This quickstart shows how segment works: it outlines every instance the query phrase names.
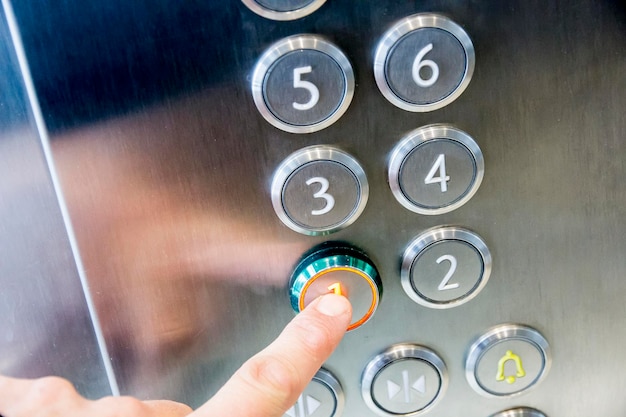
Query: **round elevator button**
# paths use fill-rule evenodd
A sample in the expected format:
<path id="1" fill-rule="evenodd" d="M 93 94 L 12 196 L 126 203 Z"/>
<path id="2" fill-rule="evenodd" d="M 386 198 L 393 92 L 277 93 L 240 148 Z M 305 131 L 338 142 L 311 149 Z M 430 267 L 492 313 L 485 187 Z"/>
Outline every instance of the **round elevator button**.
<path id="1" fill-rule="evenodd" d="M 549 369 L 551 360 L 548 342 L 538 331 L 526 326 L 511 324 L 507 324 L 493 328 L 474 342 L 469 350 L 466 361 L 466 377 L 470 386 L 479 393 L 486 396 L 501 397 L 519 394 L 538 384 L 545 376 Z"/>
<path id="2" fill-rule="evenodd" d="M 409 132 L 394 148 L 390 156 L 388 170 L 389 185 L 397 201 L 406 208 L 419 214 L 434 215 L 446 213 L 456 209 L 469 201 L 479 188 L 484 174 L 484 162 L 481 150 L 477 144 L 467 133 L 448 125 L 428 125 Z"/>
<path id="3" fill-rule="evenodd" d="M 399 344 L 391 347 L 371 360 L 364 372 L 362 378 L 362 394 L 365 402 L 371 410 L 382 416 L 414 416 L 430 410 L 443 395 L 447 386 L 447 373 L 445 365 L 439 356 L 431 350 L 421 346 L 410 344 Z"/>
<path id="4" fill-rule="evenodd" d="M 279 21 L 288 21 L 298 19 L 314 12 L 324 4 L 327 0 L 242 0 L 243 3 L 251 10 L 257 14 L 266 18 Z"/>
<path id="5" fill-rule="evenodd" d="M 475 297 L 485 286 L 490 276 L 492 265 L 492 260 L 490 252 L 483 240 L 476 233 L 457 227 L 438 227 L 426 231 L 415 238 L 409 245 L 404 253 L 401 271 L 401 281 L 404 291 L 414 301 L 429 308 L 444 309 L 454 307 L 467 302 Z"/>
<path id="6" fill-rule="evenodd" d="M 259 60 L 253 72 L 252 83 L 253 98 L 259 112 L 272 125 L 282 130 L 293 133 L 310 133 L 326 128 L 339 119 L 347 109 L 352 99 L 355 84 L 353 70 L 346 56 L 333 44 L 318 36 L 312 35 L 297 35 L 280 40 L 268 48 Z"/>
<path id="7" fill-rule="evenodd" d="M 521 408 L 517 408 L 503 411 L 491 416 L 492 417 L 547 417 L 545 414 L 535 409 L 523 407 Z"/>
<path id="8" fill-rule="evenodd" d="M 431 111 L 442 107 L 452 102 L 465 90 L 472 76 L 475 64 L 474 47 L 467 33 L 457 24 L 442 16 L 434 14 L 417 14 L 401 20 L 385 33 L 377 48 L 375 56 L 374 71 L 377 84 L 383 95 L 393 104 L 407 111 L 420 112 Z"/>
<path id="9" fill-rule="evenodd" d="M 282 417 L 340 417 L 343 411 L 345 400 L 344 394 L 341 386 L 339 382 L 332 373 L 324 369 L 320 369 L 299 397 L 297 401 Z"/>
<path id="10" fill-rule="evenodd" d="M 302 149 L 292 154 L 282 162 L 275 172 L 271 188 L 272 203 L 276 213 L 283 223 L 295 231 L 309 235 L 322 235 L 331 233 L 346 227 L 353 223 L 363 211 L 368 200 L 369 188 L 365 172 L 357 161 L 351 156 L 336 148 L 328 146 L 315 146 Z"/>
<path id="11" fill-rule="evenodd" d="M 362 325 L 369 320 L 377 309 L 382 293 L 382 284 L 377 270 L 370 259 L 358 249 L 342 244 L 327 242 L 311 250 L 296 267 L 290 281 L 290 299 L 292 307 L 296 312 L 300 312 L 311 302 L 321 295 L 332 292 L 346 296 L 350 300 L 353 309 L 352 320 L 347 329 L 352 330 Z"/>

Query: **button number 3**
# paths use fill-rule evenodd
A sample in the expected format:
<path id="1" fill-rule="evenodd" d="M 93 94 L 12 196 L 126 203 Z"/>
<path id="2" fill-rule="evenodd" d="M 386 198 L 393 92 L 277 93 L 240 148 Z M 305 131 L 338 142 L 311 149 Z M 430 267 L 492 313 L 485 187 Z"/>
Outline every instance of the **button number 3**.
<path id="1" fill-rule="evenodd" d="M 335 200 L 333 196 L 327 193 L 329 186 L 329 182 L 326 178 L 322 177 L 313 177 L 306 181 L 306 185 L 320 184 L 321 188 L 312 196 L 315 198 L 321 198 L 326 201 L 326 205 L 322 209 L 318 210 L 312 210 L 311 213 L 312 215 L 316 216 L 325 214 L 329 212 L 333 209 L 335 204 Z"/>
<path id="2" fill-rule="evenodd" d="M 292 104 L 294 109 L 302 111 L 308 110 L 314 107 L 319 101 L 320 95 L 319 90 L 312 82 L 303 80 L 301 78 L 302 74 L 307 74 L 312 72 L 312 66 L 307 66 L 303 67 L 294 68 L 293 73 L 293 79 L 294 77 L 293 86 L 295 88 L 303 88 L 309 91 L 311 97 L 308 102 L 304 103 L 300 103 L 294 102 Z"/>

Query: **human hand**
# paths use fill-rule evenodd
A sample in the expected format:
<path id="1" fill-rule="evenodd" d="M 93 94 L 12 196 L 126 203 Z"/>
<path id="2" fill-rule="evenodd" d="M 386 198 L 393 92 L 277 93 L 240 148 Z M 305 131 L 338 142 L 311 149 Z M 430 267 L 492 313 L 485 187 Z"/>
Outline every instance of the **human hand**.
<path id="1" fill-rule="evenodd" d="M 318 298 L 292 320 L 278 338 L 266 348 L 245 363 L 215 396 L 194 412 L 186 405 L 169 401 L 142 401 L 129 397 L 108 397 L 95 401 L 88 400 L 79 395 L 69 382 L 59 378 L 51 377 L 34 380 L 22 380 L 0 376 L 0 416 L 7 417 L 180 417 L 281 417 L 290 406 L 294 404 L 300 394 L 339 343 L 350 321 L 352 312 L 350 304 L 346 298 L 331 293 Z"/>

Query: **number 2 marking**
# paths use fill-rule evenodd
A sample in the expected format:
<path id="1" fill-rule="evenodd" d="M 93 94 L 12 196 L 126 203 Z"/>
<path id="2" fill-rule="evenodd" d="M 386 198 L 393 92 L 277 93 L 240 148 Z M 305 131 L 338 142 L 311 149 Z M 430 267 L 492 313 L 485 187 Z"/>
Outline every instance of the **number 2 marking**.
<path id="1" fill-rule="evenodd" d="M 450 179 L 450 177 L 446 175 L 445 154 L 440 154 L 435 161 L 432 167 L 424 180 L 424 184 L 429 184 L 440 183 L 441 192 L 447 192 L 447 183 Z M 439 172 L 439 176 L 435 178 L 435 173 Z"/>
<path id="2" fill-rule="evenodd" d="M 459 288 L 460 284 L 457 283 L 449 284 L 449 282 L 456 270 L 457 266 L 457 261 L 455 257 L 451 255 L 443 255 L 436 260 L 437 264 L 439 264 L 444 261 L 450 261 L 450 268 L 439 285 L 437 290 L 441 291 L 450 290 Z"/>
<path id="3" fill-rule="evenodd" d="M 293 73 L 293 79 L 294 77 L 293 86 L 295 88 L 303 88 L 309 91 L 311 96 L 308 102 L 304 103 L 300 103 L 294 102 L 292 104 L 294 109 L 303 111 L 308 110 L 314 107 L 319 101 L 320 96 L 318 88 L 312 82 L 303 80 L 301 78 L 302 74 L 312 73 L 312 66 L 307 66 L 303 67 L 294 68 Z"/>
<path id="4" fill-rule="evenodd" d="M 327 193 L 329 186 L 329 182 L 326 178 L 322 177 L 313 177 L 306 181 L 306 185 L 311 185 L 317 183 L 321 185 L 321 189 L 312 196 L 315 198 L 323 198 L 326 202 L 326 206 L 319 210 L 312 210 L 311 214 L 316 216 L 325 214 L 329 212 L 333 209 L 335 204 L 335 200 L 333 196 Z"/>

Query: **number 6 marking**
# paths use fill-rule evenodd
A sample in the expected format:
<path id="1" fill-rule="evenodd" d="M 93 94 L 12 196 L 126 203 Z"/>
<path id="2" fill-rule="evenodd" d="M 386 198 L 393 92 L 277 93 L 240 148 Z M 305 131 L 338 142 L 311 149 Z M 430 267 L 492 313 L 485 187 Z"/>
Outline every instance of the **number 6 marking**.
<path id="1" fill-rule="evenodd" d="M 326 202 L 326 206 L 319 210 L 312 210 L 311 214 L 316 216 L 325 214 L 329 212 L 333 209 L 335 204 L 335 200 L 333 196 L 326 193 L 329 188 L 329 182 L 326 178 L 322 177 L 313 177 L 306 181 L 306 185 L 311 185 L 317 183 L 321 185 L 321 189 L 312 196 L 315 198 L 323 198 Z"/>
<path id="2" fill-rule="evenodd" d="M 294 88 L 303 88 L 309 91 L 311 96 L 308 102 L 304 103 L 300 103 L 294 102 L 292 104 L 294 109 L 303 111 L 308 110 L 314 107 L 318 102 L 320 97 L 319 90 L 312 82 L 303 80 L 301 78 L 301 74 L 312 73 L 312 69 L 311 65 L 306 67 L 302 67 L 294 68 L 293 73 L 294 80 L 293 85 Z"/>
<path id="3" fill-rule="evenodd" d="M 423 87 L 429 87 L 433 85 L 437 82 L 439 75 L 439 67 L 434 61 L 430 60 L 422 60 L 426 54 L 434 48 L 432 42 L 425 47 L 420 50 L 415 59 L 413 63 L 412 70 L 412 75 L 413 79 L 418 86 Z M 430 78 L 426 79 L 422 78 L 420 72 L 423 67 L 429 67 L 432 71 Z"/>
<path id="4" fill-rule="evenodd" d="M 437 290 L 441 291 L 450 290 L 459 288 L 460 284 L 456 283 L 450 284 L 448 283 L 455 271 L 457 266 L 457 261 L 455 257 L 451 255 L 443 255 L 436 260 L 437 264 L 439 264 L 444 261 L 450 261 L 450 268 L 439 285 Z"/>

